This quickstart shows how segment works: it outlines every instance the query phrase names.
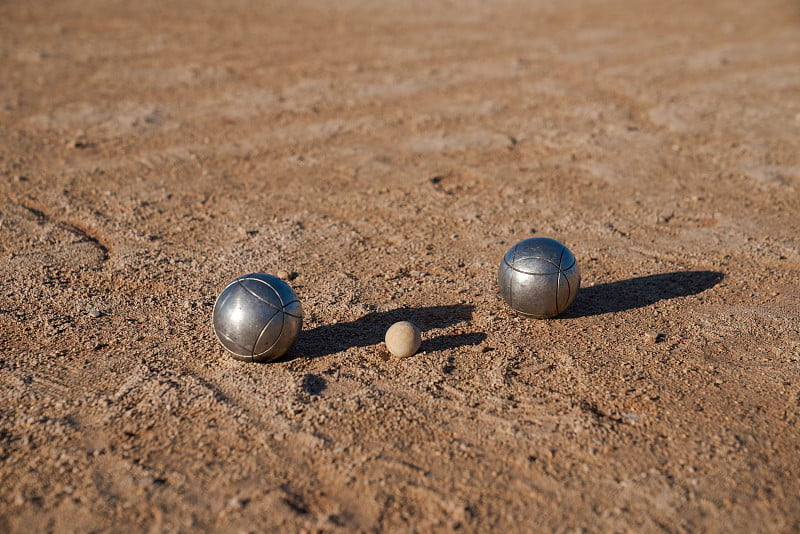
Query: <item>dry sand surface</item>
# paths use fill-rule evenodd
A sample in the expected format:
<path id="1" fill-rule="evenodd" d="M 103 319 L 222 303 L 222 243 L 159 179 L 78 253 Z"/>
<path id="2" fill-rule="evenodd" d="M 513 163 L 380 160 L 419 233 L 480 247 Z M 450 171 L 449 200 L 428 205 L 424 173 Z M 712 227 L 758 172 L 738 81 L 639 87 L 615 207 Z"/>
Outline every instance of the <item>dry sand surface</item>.
<path id="1" fill-rule="evenodd" d="M 548 532 L 797 532 L 800 528 L 800 8 L 796 1 L 413 1 L 1 1 L 0 5 L 0 532 Z M 287 358 L 268 364 L 240 363 L 227 355 L 214 337 L 209 318 L 216 296 L 232 278 L 254 271 L 284 272 L 305 306 L 305 327 Z M 569 312 L 551 321 L 518 317 L 499 299 L 495 279 L 498 262 L 512 243 L 532 235 L 548 235 L 568 245 L 582 266 L 583 288 Z M 389 355 L 382 344 L 386 328 L 400 320 L 414 321 L 423 331 L 422 351 L 404 360 Z"/>

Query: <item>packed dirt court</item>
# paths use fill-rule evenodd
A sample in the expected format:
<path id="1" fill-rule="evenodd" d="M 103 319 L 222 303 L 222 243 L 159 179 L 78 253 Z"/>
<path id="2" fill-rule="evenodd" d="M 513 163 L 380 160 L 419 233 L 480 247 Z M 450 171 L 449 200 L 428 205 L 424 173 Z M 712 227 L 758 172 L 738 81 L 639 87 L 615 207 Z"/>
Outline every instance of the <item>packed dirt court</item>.
<path id="1" fill-rule="evenodd" d="M 154 1 L 0 1 L 0 502 L 1 532 L 798 532 L 800 521 L 800 3 L 784 0 L 758 2 L 544 1 Z M 286 358 L 267 364 L 237 362 L 222 349 L 210 327 L 213 301 L 231 279 L 250 272 L 282 273 L 303 302 L 304 329 Z M 514 314 L 497 294 L 499 260 L 515 242 L 534 235 L 553 237 L 568 246 L 582 267 L 582 288 L 571 308 L 554 320 L 532 320 Z M 382 346 L 387 327 L 406 319 L 422 329 L 422 350 L 409 358 L 394 358 Z"/>

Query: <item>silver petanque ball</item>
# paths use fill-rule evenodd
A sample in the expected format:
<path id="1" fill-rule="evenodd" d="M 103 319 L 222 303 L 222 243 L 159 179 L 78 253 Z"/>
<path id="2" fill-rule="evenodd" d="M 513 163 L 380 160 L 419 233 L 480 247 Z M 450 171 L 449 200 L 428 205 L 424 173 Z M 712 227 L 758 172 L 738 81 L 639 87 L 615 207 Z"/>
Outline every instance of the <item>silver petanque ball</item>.
<path id="1" fill-rule="evenodd" d="M 498 274 L 498 283 L 503 298 L 512 309 L 525 316 L 536 318 L 548 318 L 558 315 L 568 308 L 575 298 L 580 286 L 580 271 L 575 257 L 564 245 L 553 239 L 541 237 L 524 239 L 508 250 L 500 264 Z"/>
<path id="2" fill-rule="evenodd" d="M 220 343 L 238 359 L 245 361 L 270 361 L 285 355 L 296 340 L 302 328 L 302 307 L 296 295 L 290 286 L 278 277 L 263 273 L 253 273 L 236 278 L 223 290 L 217 299 L 213 311 L 213 329 Z"/>

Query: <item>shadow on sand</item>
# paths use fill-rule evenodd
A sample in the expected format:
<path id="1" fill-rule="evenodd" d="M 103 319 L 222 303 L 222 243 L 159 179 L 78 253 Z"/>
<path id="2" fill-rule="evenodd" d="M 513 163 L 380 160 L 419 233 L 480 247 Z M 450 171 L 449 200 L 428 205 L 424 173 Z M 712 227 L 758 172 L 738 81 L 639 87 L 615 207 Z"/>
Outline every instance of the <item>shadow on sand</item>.
<path id="1" fill-rule="evenodd" d="M 316 358 L 340 352 L 352 347 L 362 347 L 376 345 L 383 341 L 387 329 L 396 322 L 405 320 L 413 322 L 423 333 L 427 330 L 443 328 L 470 320 L 474 309 L 473 305 L 446 305 L 417 308 L 402 308 L 384 312 L 371 312 L 354 321 L 321 326 L 302 332 L 286 359 L 292 359 L 300 357 L 309 358 Z M 444 335 L 429 339 L 424 339 L 420 351 L 444 350 L 461 346 L 478 344 L 486 338 L 485 334 L 476 332 L 456 335 Z"/>
<path id="2" fill-rule="evenodd" d="M 564 318 L 585 317 L 630 310 L 647 306 L 662 300 L 698 294 L 714 286 L 723 280 L 724 274 L 712 271 L 677 271 L 666 273 L 628 279 L 581 288 L 572 306 L 559 317 Z"/>

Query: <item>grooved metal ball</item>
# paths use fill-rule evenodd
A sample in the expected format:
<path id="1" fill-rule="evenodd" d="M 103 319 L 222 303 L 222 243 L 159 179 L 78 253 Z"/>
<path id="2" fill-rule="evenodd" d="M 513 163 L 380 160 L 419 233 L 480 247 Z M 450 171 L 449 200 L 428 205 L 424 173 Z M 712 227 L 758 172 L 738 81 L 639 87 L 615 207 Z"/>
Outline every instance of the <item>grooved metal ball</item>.
<path id="1" fill-rule="evenodd" d="M 509 249 L 500 264 L 498 274 L 498 282 L 501 294 L 508 305 L 517 312 L 525 316 L 535 318 L 548 318 L 558 315 L 568 308 L 575 298 L 580 286 L 580 271 L 575 257 L 564 245 L 553 239 L 542 237 L 536 237 L 522 240 Z"/>
<path id="2" fill-rule="evenodd" d="M 270 361 L 285 355 L 297 339 L 302 327 L 302 307 L 295 293 L 287 283 L 272 275 L 261 273 L 254 273 L 238 277 L 225 287 L 215 302 L 213 313 L 213 327 L 216 336 L 224 348 L 231 352 L 234 358 L 245 361 Z"/>

